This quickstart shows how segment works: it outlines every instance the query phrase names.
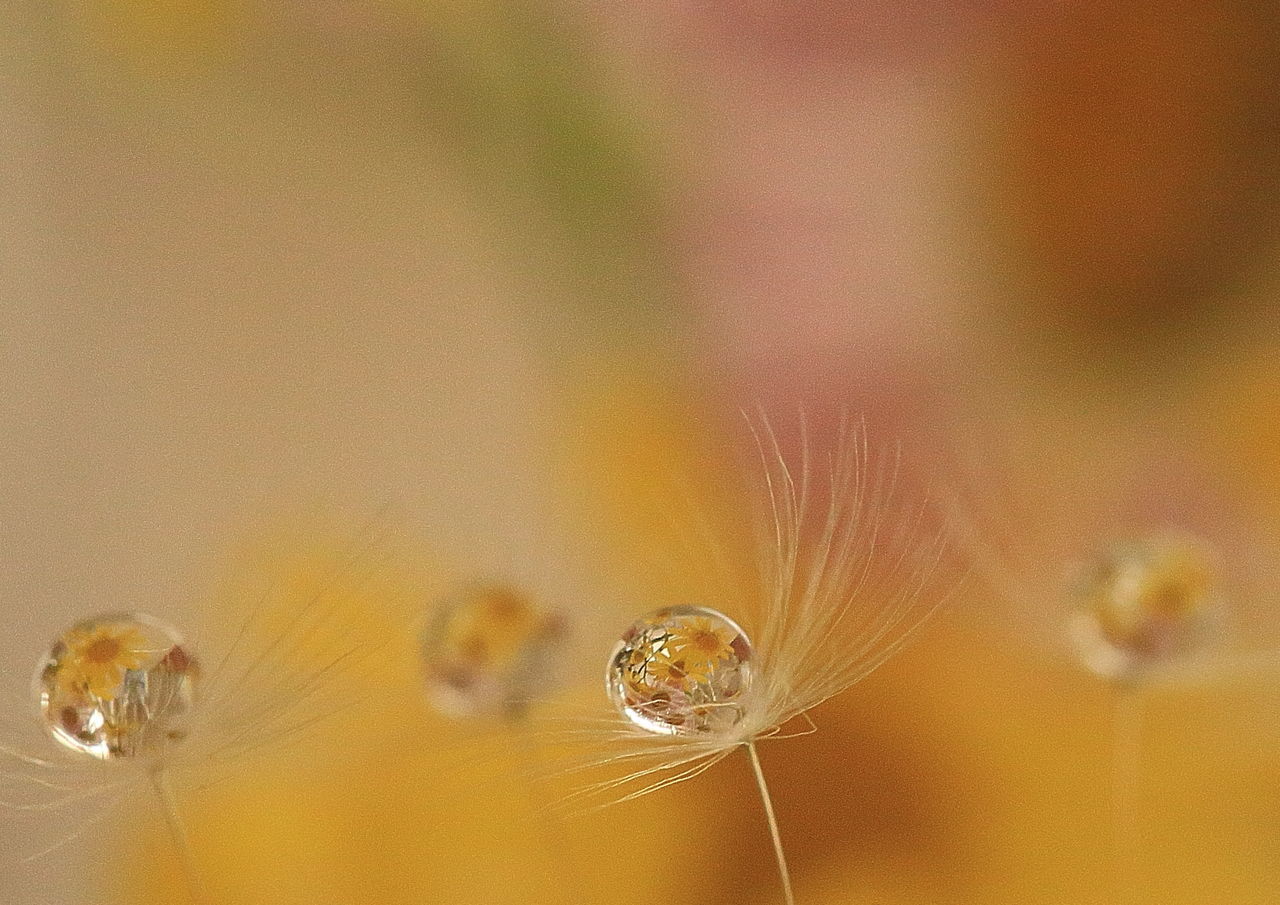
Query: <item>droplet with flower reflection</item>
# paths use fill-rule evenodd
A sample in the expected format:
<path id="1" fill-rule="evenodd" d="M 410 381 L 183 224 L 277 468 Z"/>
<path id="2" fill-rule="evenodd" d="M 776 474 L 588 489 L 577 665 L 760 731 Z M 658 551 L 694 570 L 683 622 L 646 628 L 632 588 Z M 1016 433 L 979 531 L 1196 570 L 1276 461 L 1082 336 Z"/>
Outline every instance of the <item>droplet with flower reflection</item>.
<path id="1" fill-rule="evenodd" d="M 57 742 L 72 750 L 104 761 L 163 753 L 169 745 L 185 737 L 199 672 L 198 662 L 173 629 L 150 617 L 138 614 L 104 614 L 80 621 L 61 634 L 38 666 L 33 687 L 46 728 Z"/>
<path id="2" fill-rule="evenodd" d="M 440 712 L 457 717 L 493 715 L 517 717 L 529 702 L 542 697 L 559 682 L 553 654 L 565 635 L 564 619 L 557 614 L 544 612 L 525 594 L 505 584 L 478 584 L 455 592 L 438 607 L 419 639 L 428 698 Z"/>
<path id="3" fill-rule="evenodd" d="M 1078 652 L 1085 665 L 1104 677 L 1128 680 L 1139 678 L 1145 671 L 1185 660 L 1203 649 L 1212 639 L 1217 601 L 1213 562 L 1207 550 L 1192 540 L 1180 538 L 1155 538 L 1115 545 L 1096 559 L 1085 572 L 1076 590 L 1076 608 L 1073 629 Z"/>
<path id="4" fill-rule="evenodd" d="M 729 732 L 743 720 L 745 698 L 752 680 L 752 649 L 743 628 L 718 611 L 703 607 L 679 606 L 657 610 L 634 623 L 623 636 L 610 658 L 607 676 L 608 691 L 615 704 L 628 719 L 646 731 L 664 735 L 686 735 Z"/>

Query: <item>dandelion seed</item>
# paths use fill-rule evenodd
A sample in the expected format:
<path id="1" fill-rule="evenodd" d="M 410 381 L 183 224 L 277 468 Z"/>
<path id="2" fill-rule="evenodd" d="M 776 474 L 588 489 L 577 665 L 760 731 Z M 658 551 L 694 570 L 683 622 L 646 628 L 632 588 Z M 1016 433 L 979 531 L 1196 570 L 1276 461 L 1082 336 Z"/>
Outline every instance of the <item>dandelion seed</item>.
<path id="1" fill-rule="evenodd" d="M 944 576 L 946 527 L 933 519 L 931 504 L 905 505 L 898 500 L 898 459 L 871 460 L 864 431 L 842 428 L 834 448 L 825 456 L 816 455 L 802 426 L 799 466 L 793 471 L 772 428 L 766 421 L 755 434 L 763 468 L 765 497 L 759 550 L 746 573 L 712 575 L 736 561 L 719 538 L 710 538 L 705 599 L 666 606 L 635 622 L 622 636 L 608 659 L 606 689 L 623 721 L 606 732 L 612 748 L 595 763 L 636 763 L 628 775 L 599 783 L 583 792 L 619 793 L 624 801 L 696 776 L 741 747 L 748 752 L 765 810 L 786 903 L 794 902 L 785 856 L 757 748 L 760 740 L 782 736 L 786 725 L 869 674 L 903 646 L 956 585 Z M 693 519 L 701 534 L 706 520 Z M 720 610 L 702 605 L 722 601 Z"/>
<path id="2" fill-rule="evenodd" d="M 976 517 L 966 539 L 1003 606 L 998 628 L 1021 646 L 1031 640 L 1047 656 L 1066 655 L 1088 675 L 1106 682 L 1111 692 L 1109 842 L 1115 901 L 1139 901 L 1152 898 L 1143 876 L 1149 861 L 1143 847 L 1146 700 L 1149 694 L 1242 679 L 1280 663 L 1274 651 L 1246 651 L 1262 639 L 1277 574 L 1270 527 L 1248 499 L 1233 497 L 1209 463 L 1184 456 L 1192 445 L 1163 431 L 1133 430 L 1127 427 L 1095 432 L 1078 448 L 1079 437 L 1049 436 L 1033 455 L 1001 462 L 1002 451 L 1019 447 L 1018 437 L 1005 437 L 985 451 L 968 498 Z M 1247 635 L 1236 631 L 1252 609 L 1262 618 Z M 1055 458 L 1052 470 L 1043 468 L 1049 449 Z M 1063 581 L 1064 565 L 1074 560 Z"/>
<path id="3" fill-rule="evenodd" d="M 145 760 L 145 774 L 152 785 L 178 851 L 193 901 L 205 902 L 203 887 L 192 857 L 189 841 L 165 773 L 167 754 L 187 737 L 200 669 L 198 662 L 175 630 L 150 615 L 115 613 L 85 618 L 65 631 L 38 664 L 32 688 L 46 729 L 53 740 L 74 754 L 100 761 Z"/>
<path id="4" fill-rule="evenodd" d="M 155 617 L 133 613 L 109 613 L 80 620 L 59 635 L 38 662 L 32 688 L 41 724 L 58 750 L 50 755 L 8 744 L 0 745 L 0 758 L 11 766 L 0 774 L 6 793 L 0 806 L 21 813 L 70 812 L 75 831 L 31 858 L 39 858 L 73 841 L 124 803 L 139 786 L 149 787 L 158 802 L 178 856 L 191 899 L 199 904 L 208 900 L 170 779 L 176 775 L 195 776 L 206 785 L 216 780 L 223 765 L 293 740 L 356 699 L 352 671 L 375 656 L 384 638 L 362 629 L 363 613 L 339 614 L 341 597 L 363 578 L 356 566 L 376 541 L 367 532 L 301 601 L 277 587 L 267 591 L 206 671 L 204 659 L 171 627 Z M 254 639 L 266 632 L 265 644 Z"/>
<path id="5" fill-rule="evenodd" d="M 419 651 L 428 701 L 440 714 L 462 720 L 500 719 L 503 749 L 516 757 L 522 767 L 519 785 L 530 798 L 530 809 L 539 819 L 537 838 L 547 851 L 547 872 L 553 883 L 563 870 L 569 846 L 563 826 L 533 796 L 533 779 L 544 771 L 528 718 L 531 705 L 545 700 L 564 683 L 567 628 L 564 615 L 541 608 L 532 595 L 509 582 L 476 582 L 454 590 L 438 604 L 419 636 Z"/>
<path id="6" fill-rule="evenodd" d="M 1074 589 L 1075 606 L 1070 625 L 1071 636 L 1082 665 L 1116 685 L 1112 735 L 1112 845 L 1118 891 L 1123 896 L 1140 897 L 1141 858 L 1137 816 L 1141 775 L 1144 685 L 1203 656 L 1216 638 L 1221 603 L 1216 586 L 1216 570 L 1205 545 L 1188 537 L 1166 535 L 1115 544 L 1082 569 Z"/>

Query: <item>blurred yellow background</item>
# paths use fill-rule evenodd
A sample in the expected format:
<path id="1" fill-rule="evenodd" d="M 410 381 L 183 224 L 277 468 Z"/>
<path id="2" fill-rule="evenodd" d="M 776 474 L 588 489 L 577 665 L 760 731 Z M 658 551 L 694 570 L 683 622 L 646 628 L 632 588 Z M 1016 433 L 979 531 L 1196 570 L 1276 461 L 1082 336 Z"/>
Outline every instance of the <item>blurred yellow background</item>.
<path id="1" fill-rule="evenodd" d="M 971 532 L 955 544 L 974 572 L 958 599 L 897 659 L 816 713 L 817 734 L 761 747 L 801 903 L 1273 903 L 1280 891 L 1280 669 L 1147 693 L 1137 811 L 1140 869 L 1118 884 L 1111 846 L 1113 689 L 1071 662 L 1062 633 L 1072 563 L 1133 533 L 1180 527 L 1215 545 L 1232 609 L 1227 658 L 1280 650 L 1280 416 L 1280 17 L 1249 1 L 1026 3 L 493 0 L 9 0 L 0 32 L 0 602 L 5 742 L 36 749 L 27 671 L 57 633 L 86 613 L 134 609 L 233 633 L 252 588 L 269 585 L 286 614 L 371 520 L 381 525 L 373 581 L 329 589 L 346 613 L 387 642 L 377 664 L 346 677 L 359 701 L 299 742 L 178 786 L 214 902 L 780 902 L 767 833 L 745 757 L 650 797 L 584 815 L 550 811 L 574 780 L 530 781 L 548 754 L 536 732 L 433 715 L 421 692 L 412 633 L 435 599 L 459 579 L 509 575 L 573 622 L 564 702 L 593 708 L 610 641 L 639 611 L 674 602 L 649 566 L 671 555 L 677 587 L 698 588 L 698 564 L 672 555 L 648 503 L 654 467 L 690 477 L 705 507 L 725 506 L 727 462 L 750 456 L 739 411 L 809 412 L 814 431 L 831 430 L 841 411 L 867 417 L 875 443 L 902 441 L 908 468 L 951 490 Z M 0 817 L 1 899 L 17 904 L 186 901 L 174 856 L 153 804 L 140 793 L 100 825 L 87 807 Z M 80 838 L 27 864 L 30 842 L 80 830 Z"/>

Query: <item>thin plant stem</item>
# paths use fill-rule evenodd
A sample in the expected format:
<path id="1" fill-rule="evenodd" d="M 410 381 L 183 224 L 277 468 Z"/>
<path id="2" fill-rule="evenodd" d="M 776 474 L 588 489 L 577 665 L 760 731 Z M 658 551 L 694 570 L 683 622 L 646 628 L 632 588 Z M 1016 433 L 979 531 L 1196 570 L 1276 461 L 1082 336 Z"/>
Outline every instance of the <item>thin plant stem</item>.
<path id="1" fill-rule="evenodd" d="M 785 903 L 789 905 L 795 905 L 795 901 L 786 859 L 772 802 L 754 740 L 750 740 L 744 744 L 749 755 L 765 812 L 772 841 Z"/>
<path id="2" fill-rule="evenodd" d="M 181 868 L 191 901 L 196 905 L 208 905 L 209 900 L 195 864 L 193 853 L 186 827 L 180 815 L 175 797 L 163 766 L 157 766 L 149 771 L 149 778 L 179 858 Z"/>
<path id="3" fill-rule="evenodd" d="M 1138 903 L 1141 884 L 1141 866 L 1138 818 L 1141 783 L 1141 761 L 1143 714 L 1143 703 L 1138 689 L 1130 685 L 1118 688 L 1113 717 L 1112 761 L 1112 853 L 1116 879 L 1117 901 Z"/>

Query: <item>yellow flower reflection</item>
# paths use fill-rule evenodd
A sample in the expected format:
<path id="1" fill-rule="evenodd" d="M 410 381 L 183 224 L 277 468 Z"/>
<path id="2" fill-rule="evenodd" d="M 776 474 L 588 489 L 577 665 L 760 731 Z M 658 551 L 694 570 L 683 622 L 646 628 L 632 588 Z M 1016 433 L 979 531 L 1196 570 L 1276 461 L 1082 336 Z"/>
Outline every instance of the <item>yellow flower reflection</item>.
<path id="1" fill-rule="evenodd" d="M 735 636 L 726 626 L 716 625 L 707 617 L 691 618 L 685 623 L 673 628 L 667 648 L 672 659 L 683 661 L 685 669 L 691 674 L 703 676 L 721 662 L 734 657 L 732 643 Z"/>
<path id="2" fill-rule="evenodd" d="M 92 624 L 69 631 L 61 640 L 67 652 L 59 658 L 57 680 L 60 690 L 76 694 L 85 694 L 104 700 L 113 700 L 118 694 L 126 671 L 139 669 L 151 653 L 146 637 L 136 625 L 120 622 Z"/>

